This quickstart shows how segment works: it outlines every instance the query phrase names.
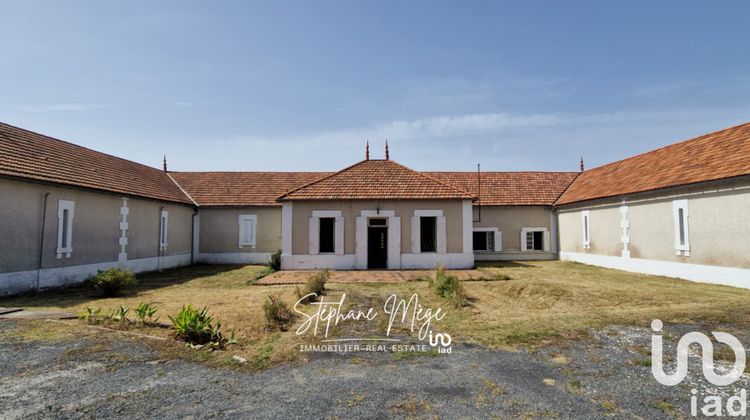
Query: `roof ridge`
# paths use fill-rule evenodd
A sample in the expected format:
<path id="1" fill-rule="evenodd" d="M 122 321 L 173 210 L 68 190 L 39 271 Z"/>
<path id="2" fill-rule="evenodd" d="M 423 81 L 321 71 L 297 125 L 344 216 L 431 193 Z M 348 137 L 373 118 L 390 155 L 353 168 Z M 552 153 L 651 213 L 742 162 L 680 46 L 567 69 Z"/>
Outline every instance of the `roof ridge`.
<path id="1" fill-rule="evenodd" d="M 661 147 L 634 155 L 615 161 L 604 164 L 584 171 L 585 172 L 593 171 L 598 169 L 607 167 L 646 155 L 647 155 L 666 149 L 686 144 L 692 142 L 696 142 L 705 138 L 711 136 L 727 131 L 739 128 L 745 126 L 750 126 L 750 122 L 746 122 L 722 129 L 717 130 L 691 138 L 665 145 Z"/>

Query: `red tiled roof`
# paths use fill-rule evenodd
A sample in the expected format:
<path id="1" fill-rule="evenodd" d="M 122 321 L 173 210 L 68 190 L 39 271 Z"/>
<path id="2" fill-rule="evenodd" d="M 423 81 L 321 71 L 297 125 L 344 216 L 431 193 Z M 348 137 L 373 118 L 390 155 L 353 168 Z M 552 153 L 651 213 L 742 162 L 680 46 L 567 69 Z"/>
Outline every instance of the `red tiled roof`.
<path id="1" fill-rule="evenodd" d="M 330 172 L 170 172 L 177 183 L 201 206 L 281 206 L 275 199 L 280 195 L 306 184 L 331 174 Z"/>
<path id="2" fill-rule="evenodd" d="M 671 145 L 649 152 L 582 172 L 555 204 L 566 204 L 600 198 L 611 197 L 701 182 L 723 179 L 750 174 L 750 123 L 740 125 L 701 136 L 694 139 Z"/>
<path id="3" fill-rule="evenodd" d="M 340 171 L 296 189 L 279 197 L 279 201 L 294 200 L 304 200 L 395 199 L 473 199 L 475 195 L 438 180 L 428 175 L 410 169 L 390 160 L 364 160 Z"/>
<path id="4" fill-rule="evenodd" d="M 540 205 L 551 206 L 560 196 L 577 176 L 578 172 L 481 172 L 481 193 L 478 189 L 477 172 L 426 172 L 426 174 L 479 196 L 479 202 L 483 205 Z"/>
<path id="5" fill-rule="evenodd" d="M 181 203 L 192 202 L 169 177 L 166 173 L 160 170 L 99 152 L 80 146 L 6 124 L 0 122 L 0 176 L 18 177 L 73 186 Z"/>

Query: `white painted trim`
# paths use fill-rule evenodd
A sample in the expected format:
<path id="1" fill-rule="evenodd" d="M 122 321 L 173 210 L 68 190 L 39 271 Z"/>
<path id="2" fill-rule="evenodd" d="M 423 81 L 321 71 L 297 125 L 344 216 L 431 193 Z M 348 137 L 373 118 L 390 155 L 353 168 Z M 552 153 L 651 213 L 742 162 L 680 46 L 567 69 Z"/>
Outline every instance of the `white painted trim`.
<path id="1" fill-rule="evenodd" d="M 419 254 L 421 251 L 420 235 L 421 233 L 420 220 L 420 216 L 411 216 L 411 252 L 414 254 Z"/>
<path id="2" fill-rule="evenodd" d="M 84 281 L 91 276 L 96 274 L 98 270 L 105 270 L 111 268 L 129 269 L 137 273 L 152 271 L 159 269 L 190 265 L 191 255 L 187 253 L 178 255 L 144 258 L 119 262 L 115 261 L 100 263 L 60 267 L 9 273 L 0 273 L 0 295 L 7 295 L 21 293 L 35 289 L 38 275 L 40 289 L 45 289 L 80 283 Z"/>
<path id="3" fill-rule="evenodd" d="M 127 261 L 127 250 L 128 238 L 127 234 L 129 226 L 127 218 L 129 214 L 128 198 L 122 197 L 122 205 L 119 210 L 120 218 L 119 226 L 120 230 L 120 237 L 118 243 L 120 247 L 120 251 L 118 255 L 118 262 L 123 262 Z"/>
<path id="4" fill-rule="evenodd" d="M 248 246 L 255 247 L 256 243 L 257 221 L 257 215 L 253 214 L 242 214 L 238 216 L 238 247 L 241 248 L 244 246 Z M 252 233 L 250 238 L 247 242 L 242 240 L 243 223 L 250 223 L 252 227 Z"/>
<path id="5" fill-rule="evenodd" d="M 320 218 L 313 216 L 308 218 L 309 229 L 308 230 L 308 253 L 311 255 L 319 255 L 320 229 Z"/>
<path id="6" fill-rule="evenodd" d="M 368 251 L 367 236 L 368 229 L 367 223 L 368 217 L 364 216 L 356 217 L 355 222 L 355 269 L 367 269 L 367 249 Z"/>
<path id="7" fill-rule="evenodd" d="M 210 264 L 263 264 L 267 263 L 272 253 L 254 252 L 237 252 L 235 253 L 199 253 L 196 257 L 196 262 Z"/>
<path id="8" fill-rule="evenodd" d="M 162 209 L 160 220 L 160 250 L 166 251 L 168 246 L 168 211 Z"/>
<path id="9" fill-rule="evenodd" d="M 314 210 L 309 220 L 309 240 L 308 249 L 309 255 L 316 255 L 320 254 L 319 248 L 320 236 L 320 218 L 334 218 L 334 254 L 339 255 L 344 255 L 344 219 L 340 210 Z"/>
<path id="10" fill-rule="evenodd" d="M 387 269 L 401 269 L 401 221 L 400 217 L 392 216 L 388 218 L 388 232 Z"/>
<path id="11" fill-rule="evenodd" d="M 550 252 L 557 253 L 558 251 L 558 234 L 559 230 L 557 213 L 553 209 L 550 213 L 550 224 L 551 228 L 550 231 L 551 235 L 550 244 L 551 245 Z"/>
<path id="12" fill-rule="evenodd" d="M 584 249 L 590 249 L 591 244 L 590 243 L 591 232 L 590 229 L 590 210 L 585 210 L 581 212 L 582 222 L 582 245 Z"/>
<path id="13" fill-rule="evenodd" d="M 725 285 L 744 288 L 750 288 L 750 269 L 705 265 L 634 258 L 626 258 L 585 253 L 561 252 L 560 256 L 562 260 L 579 262 L 581 263 L 643 274 L 658 275 L 678 278 L 705 283 Z"/>
<path id="14" fill-rule="evenodd" d="M 472 235 L 473 219 L 473 215 L 472 200 L 464 200 L 462 207 L 462 214 L 463 252 L 466 253 L 473 253 L 473 239 Z"/>
<path id="15" fill-rule="evenodd" d="M 551 243 L 549 229 L 545 227 L 523 227 L 521 230 L 521 251 L 526 252 L 541 252 L 538 250 L 531 250 L 527 249 L 527 245 L 526 241 L 527 233 L 532 232 L 543 232 L 543 252 L 551 252 L 550 241 Z"/>
<path id="16" fill-rule="evenodd" d="M 674 231 L 674 244 L 676 255 L 681 256 L 690 256 L 689 229 L 689 224 L 688 199 L 681 199 L 672 201 L 673 207 Z M 679 210 L 683 210 L 684 243 L 685 244 L 680 244 L 680 221 Z"/>
<path id="17" fill-rule="evenodd" d="M 620 223 L 621 235 L 621 242 L 622 246 L 621 255 L 624 258 L 630 258 L 630 254 L 629 245 L 630 241 L 629 234 L 630 225 L 629 224 L 629 206 L 626 204 L 622 204 L 620 208 L 621 219 Z"/>
<path id="18" fill-rule="evenodd" d="M 281 225 L 282 233 L 282 239 L 281 243 L 282 249 L 282 255 L 292 255 L 292 239 L 293 217 L 293 202 L 284 202 L 282 206 L 282 227 Z"/>
<path id="19" fill-rule="evenodd" d="M 341 270 L 351 270 L 356 268 L 355 263 L 355 255 L 351 254 L 340 255 L 328 254 L 321 254 L 319 255 L 282 255 L 282 269 L 323 269 L 325 268 Z"/>
<path id="20" fill-rule="evenodd" d="M 337 210 L 315 210 L 313 211 L 312 212 L 312 217 L 321 218 L 335 218 L 340 217 L 342 216 L 342 212 Z"/>
<path id="21" fill-rule="evenodd" d="M 414 216 L 421 217 L 436 217 L 443 216 L 443 210 L 415 210 L 414 212 Z"/>
<path id="22" fill-rule="evenodd" d="M 344 220 L 342 216 L 335 217 L 334 232 L 335 244 L 334 242 L 335 255 L 344 255 L 344 243 L 345 239 L 344 232 L 345 227 Z"/>
<path id="23" fill-rule="evenodd" d="M 60 260 L 64 254 L 66 258 L 70 258 L 73 250 L 72 241 L 73 237 L 73 233 L 75 209 L 75 202 L 67 200 L 58 200 L 58 227 L 56 256 Z M 63 246 L 63 228 L 64 224 L 66 228 L 65 237 L 65 246 Z M 64 213 L 67 209 L 68 215 L 67 221 L 64 220 Z"/>
<path id="24" fill-rule="evenodd" d="M 393 210 L 361 210 L 360 216 L 364 217 L 395 217 L 395 211 Z"/>
<path id="25" fill-rule="evenodd" d="M 443 254 L 429 253 L 422 253 L 420 254 L 401 254 L 401 263 L 402 269 L 433 269 L 440 265 L 448 269 L 466 269 L 474 267 L 474 253 L 447 253 Z"/>

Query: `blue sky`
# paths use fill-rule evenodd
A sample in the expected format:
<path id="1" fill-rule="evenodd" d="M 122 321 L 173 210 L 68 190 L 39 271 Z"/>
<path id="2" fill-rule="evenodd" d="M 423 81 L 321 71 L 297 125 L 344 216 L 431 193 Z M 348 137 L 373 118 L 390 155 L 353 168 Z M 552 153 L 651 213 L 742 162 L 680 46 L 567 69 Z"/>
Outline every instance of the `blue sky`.
<path id="1" fill-rule="evenodd" d="M 469 2 L 410 1 L 220 2 L 88 1 L 46 2 L 25 0 L 0 2 L 0 120 L 153 166 L 159 166 L 164 153 L 172 170 L 337 170 L 362 158 L 365 140 L 370 140 L 372 157 L 382 157 L 385 138 L 390 142 L 392 159 L 419 170 L 473 170 L 479 161 L 485 170 L 576 170 L 581 154 L 588 168 L 750 120 L 750 2 L 663 1 Z"/>

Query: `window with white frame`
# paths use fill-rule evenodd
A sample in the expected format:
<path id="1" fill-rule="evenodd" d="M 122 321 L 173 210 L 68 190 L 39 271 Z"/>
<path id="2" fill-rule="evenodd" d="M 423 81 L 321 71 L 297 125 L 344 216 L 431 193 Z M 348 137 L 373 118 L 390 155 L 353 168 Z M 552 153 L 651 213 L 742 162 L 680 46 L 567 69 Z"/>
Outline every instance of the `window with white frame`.
<path id="1" fill-rule="evenodd" d="M 241 249 L 243 246 L 256 246 L 256 235 L 257 215 L 239 215 L 238 219 L 239 235 L 239 240 L 238 244 Z"/>
<path id="2" fill-rule="evenodd" d="M 58 258 L 62 258 L 63 254 L 69 259 L 73 250 L 72 243 L 73 223 L 75 208 L 75 204 L 73 201 L 59 200 L 58 205 L 58 225 L 57 246 L 56 253 Z"/>
<path id="3" fill-rule="evenodd" d="M 495 228 L 475 228 L 473 231 L 473 250 L 476 252 L 500 252 L 502 244 L 501 233 Z"/>
<path id="4" fill-rule="evenodd" d="M 589 249 L 591 245 L 590 244 L 590 210 L 586 210 L 582 212 L 582 239 L 583 237 L 582 244 L 584 249 Z"/>
<path id="5" fill-rule="evenodd" d="M 314 210 L 309 220 L 309 251 L 310 255 L 329 254 L 344 255 L 344 218 L 340 210 Z"/>
<path id="6" fill-rule="evenodd" d="M 673 201 L 674 224 L 675 228 L 675 249 L 676 255 L 688 256 L 690 255 L 689 234 L 688 219 L 689 221 L 688 208 L 688 203 L 687 199 L 682 199 Z"/>
<path id="7" fill-rule="evenodd" d="M 527 228 L 522 228 L 521 235 L 521 251 L 543 251 L 548 252 L 550 249 L 550 234 L 548 229 L 544 227 L 531 227 Z"/>
<path id="8" fill-rule="evenodd" d="M 160 226 L 160 250 L 167 250 L 168 234 L 168 211 L 161 211 Z"/>
<path id="9" fill-rule="evenodd" d="M 411 222 L 411 248 L 413 253 L 430 253 L 445 254 L 447 250 L 446 247 L 446 220 L 442 210 L 415 210 Z"/>

